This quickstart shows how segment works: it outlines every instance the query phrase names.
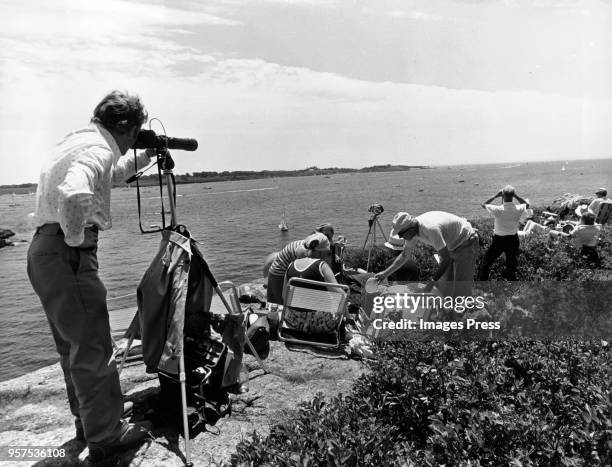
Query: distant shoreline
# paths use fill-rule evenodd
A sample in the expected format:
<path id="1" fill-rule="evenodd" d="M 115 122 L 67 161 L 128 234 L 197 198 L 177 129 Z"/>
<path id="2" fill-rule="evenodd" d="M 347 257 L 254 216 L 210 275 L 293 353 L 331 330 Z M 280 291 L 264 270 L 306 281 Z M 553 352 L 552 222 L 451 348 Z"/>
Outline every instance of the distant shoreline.
<path id="1" fill-rule="evenodd" d="M 175 176 L 176 184 L 201 183 L 209 183 L 227 181 L 250 180 L 272 178 L 307 176 L 328 176 L 336 174 L 355 173 L 390 172 L 408 171 L 414 169 L 433 169 L 429 166 L 417 165 L 397 165 L 385 164 L 356 169 L 350 168 L 319 168 L 314 166 L 298 170 L 272 170 L 250 171 L 194 172 Z M 26 194 L 36 192 L 37 183 L 26 183 L 13 185 L 0 185 L 0 195 L 7 194 Z M 156 172 L 152 169 L 152 174 L 142 176 L 139 182 L 141 186 L 149 186 L 158 184 Z M 124 184 L 115 184 L 115 188 L 125 186 Z"/>

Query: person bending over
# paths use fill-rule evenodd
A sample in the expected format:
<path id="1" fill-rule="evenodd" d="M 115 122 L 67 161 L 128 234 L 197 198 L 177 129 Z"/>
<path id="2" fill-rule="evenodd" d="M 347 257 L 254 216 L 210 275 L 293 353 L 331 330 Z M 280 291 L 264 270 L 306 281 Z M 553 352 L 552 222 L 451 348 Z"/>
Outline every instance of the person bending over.
<path id="1" fill-rule="evenodd" d="M 446 295 L 454 297 L 471 295 L 472 286 L 478 248 L 478 236 L 469 221 L 450 213 L 439 211 L 430 211 L 415 217 L 405 212 L 399 212 L 394 216 L 392 234 L 404 239 L 404 250 L 387 269 L 374 275 L 378 281 L 382 281 L 409 261 L 411 251 L 416 245 L 418 241 L 434 247 L 440 256 L 441 260 L 431 282 L 425 287 L 424 292 L 430 292 L 435 284 Z"/>
<path id="2" fill-rule="evenodd" d="M 506 266 L 506 277 L 512 281 L 516 281 L 516 271 L 520 247 L 520 243 L 518 233 L 518 225 L 521 218 L 530 205 L 522 198 L 516 194 L 513 186 L 507 185 L 494 196 L 481 205 L 494 216 L 494 232 L 492 242 L 484 256 L 479 275 L 479 281 L 488 281 L 491 267 L 497 258 L 503 253 L 505 254 Z M 490 204 L 496 197 L 502 197 L 502 205 L 494 205 Z M 514 198 L 521 204 L 516 204 L 512 203 Z"/>
<path id="3" fill-rule="evenodd" d="M 89 126 L 69 133 L 55 147 L 41 172 L 37 189 L 35 219 L 37 228 L 27 254 L 27 270 L 29 279 L 40 300 L 50 326 L 64 375 L 70 409 L 75 418 L 77 440 L 87 440 L 90 460 L 94 462 L 114 453 L 141 443 L 146 439 L 148 426 L 127 423 L 123 418 L 124 404 L 113 352 L 106 298 L 107 292 L 98 274 L 97 248 L 99 231 L 111 228 L 110 204 L 113 181 L 123 180 L 135 172 L 134 158 L 122 157 L 134 143 L 147 114 L 139 98 L 119 91 L 113 91 L 104 97 L 95 108 Z M 135 158 L 139 167 L 144 167 L 156 152 L 148 150 Z"/>
<path id="4" fill-rule="evenodd" d="M 318 259 L 329 259 L 330 253 L 330 246 L 328 238 L 322 233 L 316 232 L 305 239 L 294 241 L 287 244 L 274 258 L 271 264 L 268 272 L 267 293 L 267 299 L 268 303 L 284 304 L 282 294 L 285 275 L 292 262 L 298 259 L 308 257 Z"/>
<path id="5" fill-rule="evenodd" d="M 410 258 L 402 267 L 398 269 L 392 274 L 388 276 L 389 282 L 415 282 L 419 280 L 420 274 L 418 265 Z M 384 244 L 385 247 L 394 253 L 396 258 L 404 251 L 404 240 L 396 235 L 391 230 L 388 240 Z"/>

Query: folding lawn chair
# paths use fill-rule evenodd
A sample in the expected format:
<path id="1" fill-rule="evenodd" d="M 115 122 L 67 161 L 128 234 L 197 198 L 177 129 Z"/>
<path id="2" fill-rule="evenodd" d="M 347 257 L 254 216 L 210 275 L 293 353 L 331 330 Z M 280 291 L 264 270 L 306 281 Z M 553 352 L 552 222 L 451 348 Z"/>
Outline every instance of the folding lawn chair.
<path id="1" fill-rule="evenodd" d="M 109 316 L 109 322 L 111 330 L 111 340 L 114 352 L 113 356 L 114 358 L 118 355 L 123 355 L 118 370 L 120 375 L 126 361 L 130 361 L 142 359 L 142 354 L 138 347 L 134 347 L 134 351 L 128 355 L 129 348 L 132 348 L 133 341 L 129 341 L 128 345 L 125 349 L 123 345 L 119 345 L 127 332 L 134 316 L 137 310 L 135 306 L 117 308 L 109 308 L 108 312 Z M 114 299 L 109 299 L 108 302 L 114 301 Z"/>
<path id="2" fill-rule="evenodd" d="M 279 340 L 283 342 L 327 348 L 340 348 L 340 329 L 347 310 L 347 300 L 349 289 L 347 285 L 322 282 L 299 278 L 291 278 L 286 285 L 285 294 L 285 302 L 279 325 Z M 323 332 L 312 332 L 307 323 L 315 323 L 318 318 L 329 325 Z"/>
<path id="3" fill-rule="evenodd" d="M 599 209 L 597 217 L 595 221 L 596 224 L 600 224 L 603 226 L 608 222 L 612 213 L 612 202 L 603 202 L 599 205 Z"/>

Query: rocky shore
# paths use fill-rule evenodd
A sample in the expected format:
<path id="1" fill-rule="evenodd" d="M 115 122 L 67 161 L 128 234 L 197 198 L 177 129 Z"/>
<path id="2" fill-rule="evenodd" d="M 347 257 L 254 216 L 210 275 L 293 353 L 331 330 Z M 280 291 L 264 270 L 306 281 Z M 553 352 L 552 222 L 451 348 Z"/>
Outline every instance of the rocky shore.
<path id="1" fill-rule="evenodd" d="M 270 425 L 291 416 L 291 412 L 301 402 L 311 400 L 319 391 L 327 396 L 338 393 L 346 393 L 353 382 L 365 369 L 362 363 L 345 359 L 332 359 L 301 352 L 290 351 L 280 342 L 271 342 L 271 351 L 267 363 L 268 374 L 264 374 L 251 356 L 244 357 L 250 377 L 248 393 L 232 396 L 233 404 L 232 414 L 219 420 L 215 426 L 197 436 L 191 443 L 192 462 L 197 466 L 221 465 L 229 461 L 237 443 L 255 430 L 266 435 Z M 68 407 L 62 373 L 58 363 L 0 384 L 0 417 L 2 445 L 12 447 L 34 446 L 65 449 L 65 457 L 38 461 L 9 463 L 6 465 L 88 465 L 86 445 L 74 439 L 73 420 Z M 184 441 L 175 428 L 155 423 L 152 442 L 118 456 L 111 465 L 150 465 L 179 466 L 184 464 Z M 126 399 L 135 403 L 133 419 L 152 418 L 151 402 L 158 396 L 159 384 L 156 375 L 146 374 L 142 362 L 128 364 L 121 375 L 121 383 Z"/>

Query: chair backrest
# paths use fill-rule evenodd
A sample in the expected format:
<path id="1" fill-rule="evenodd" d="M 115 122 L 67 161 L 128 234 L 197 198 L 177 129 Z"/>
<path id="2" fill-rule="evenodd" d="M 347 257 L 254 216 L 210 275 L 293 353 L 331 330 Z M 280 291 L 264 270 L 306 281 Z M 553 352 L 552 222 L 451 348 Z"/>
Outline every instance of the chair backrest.
<path id="1" fill-rule="evenodd" d="M 288 281 L 285 302 L 285 307 L 324 312 L 337 313 L 343 310 L 345 305 L 349 289 L 347 285 L 322 282 L 299 278 L 292 278 Z M 328 290 L 321 290 L 320 287 L 324 287 Z M 314 286 L 319 288 L 311 288 Z"/>
<path id="2" fill-rule="evenodd" d="M 608 222 L 612 213 L 612 202 L 602 202 L 599 206 L 599 210 L 595 223 L 599 224 L 604 225 Z"/>

